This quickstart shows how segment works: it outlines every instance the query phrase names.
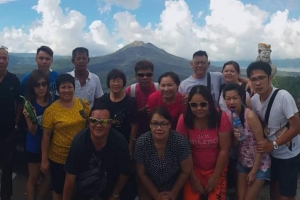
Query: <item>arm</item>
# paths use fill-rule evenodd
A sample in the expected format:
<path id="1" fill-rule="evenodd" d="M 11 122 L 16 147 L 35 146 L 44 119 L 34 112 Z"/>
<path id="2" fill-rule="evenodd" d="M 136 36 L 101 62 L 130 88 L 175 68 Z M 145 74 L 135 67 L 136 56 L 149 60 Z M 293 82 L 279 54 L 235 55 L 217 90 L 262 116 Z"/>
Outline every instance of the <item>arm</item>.
<path id="1" fill-rule="evenodd" d="M 48 153 L 50 140 L 52 133 L 52 129 L 48 129 L 44 128 L 43 131 L 42 141 L 41 146 L 42 154 L 41 167 L 41 171 L 45 174 L 47 173 L 49 168 Z"/>
<path id="2" fill-rule="evenodd" d="M 146 173 L 145 167 L 143 163 L 136 163 L 136 168 L 138 176 L 140 179 L 143 185 L 148 191 L 151 196 L 155 199 L 159 193 L 158 189 L 155 187 L 151 180 Z"/>
<path id="3" fill-rule="evenodd" d="M 180 167 L 181 171 L 177 178 L 177 179 L 171 191 L 172 195 L 173 193 L 175 197 L 176 197 L 183 187 L 185 183 L 190 175 L 193 167 L 192 157 L 191 154 L 188 158 L 180 163 Z"/>
<path id="4" fill-rule="evenodd" d="M 252 86 L 251 82 L 249 81 L 250 80 L 244 77 L 239 77 L 238 80 L 243 83 L 246 83 L 246 87 L 245 90 L 251 89 L 250 90 L 251 92 L 250 93 L 251 97 L 254 93 L 254 88 Z"/>
<path id="5" fill-rule="evenodd" d="M 76 176 L 77 175 L 71 175 L 73 174 L 66 173 L 65 181 L 64 185 L 63 196 L 63 200 L 72 200 L 73 193 L 75 184 Z"/>
<path id="6" fill-rule="evenodd" d="M 128 176 L 121 174 L 120 174 L 113 190 L 113 194 L 118 195 L 119 195 L 126 184 L 128 179 Z"/>
<path id="7" fill-rule="evenodd" d="M 97 76 L 96 87 L 95 95 L 94 99 L 100 98 L 103 94 L 103 90 L 100 82 L 100 80 Z"/>
<path id="8" fill-rule="evenodd" d="M 131 126 L 131 132 L 129 142 L 129 153 L 132 155 L 134 148 L 134 146 L 136 141 L 137 135 L 136 137 L 137 133 L 137 129 L 138 127 L 137 123 L 132 123 Z"/>
<path id="9" fill-rule="evenodd" d="M 248 124 L 257 142 L 263 141 L 264 140 L 263 131 L 261 124 L 258 118 L 255 114 L 255 113 L 250 110 L 249 109 L 247 116 L 247 118 Z M 256 152 L 255 160 L 252 168 L 250 173 L 254 174 L 254 176 L 257 172 L 259 168 L 261 162 L 262 154 L 263 153 Z M 254 178 L 253 180 L 250 181 L 254 181 Z"/>
<path id="10" fill-rule="evenodd" d="M 299 134 L 300 130 L 300 125 L 299 127 L 300 121 L 300 119 L 298 113 L 295 113 L 293 116 L 288 119 L 288 121 L 290 125 L 288 130 L 280 137 L 276 140 L 278 146 L 284 145 L 285 144 L 291 140 L 296 136 Z"/>

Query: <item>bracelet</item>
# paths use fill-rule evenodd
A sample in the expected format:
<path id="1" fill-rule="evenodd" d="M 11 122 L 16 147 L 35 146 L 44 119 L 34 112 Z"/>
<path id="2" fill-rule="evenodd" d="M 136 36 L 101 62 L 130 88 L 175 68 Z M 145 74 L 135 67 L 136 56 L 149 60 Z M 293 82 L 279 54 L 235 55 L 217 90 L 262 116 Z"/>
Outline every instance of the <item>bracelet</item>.
<path id="1" fill-rule="evenodd" d="M 137 139 L 132 137 L 131 135 L 130 138 L 131 139 L 134 141 L 138 140 Z"/>

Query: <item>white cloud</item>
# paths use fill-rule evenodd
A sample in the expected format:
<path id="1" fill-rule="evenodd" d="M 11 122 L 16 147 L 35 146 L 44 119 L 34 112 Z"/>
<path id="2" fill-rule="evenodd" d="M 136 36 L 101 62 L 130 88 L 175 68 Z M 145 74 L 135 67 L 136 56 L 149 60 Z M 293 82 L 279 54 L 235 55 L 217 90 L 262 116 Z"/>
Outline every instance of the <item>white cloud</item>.
<path id="1" fill-rule="evenodd" d="M 164 2 L 166 8 L 161 12 L 159 22 L 155 24 L 150 22 L 144 26 L 139 23 L 139 16 L 126 11 L 112 14 L 115 21 L 113 30 L 109 30 L 103 21 L 95 19 L 90 24 L 86 24 L 86 17 L 78 11 L 67 9 L 63 10 L 60 6 L 60 0 L 40 0 L 34 8 L 42 17 L 34 23 L 27 33 L 23 28 L 7 27 L 0 31 L 0 38 L 4 38 L 4 45 L 8 47 L 10 51 L 27 52 L 34 52 L 39 45 L 48 45 L 53 48 L 56 54 L 71 54 L 72 49 L 78 46 L 85 46 L 89 48 L 92 55 L 101 55 L 110 53 L 123 46 L 136 40 L 141 40 L 145 42 L 151 42 L 155 45 L 173 54 L 190 59 L 194 52 L 201 49 L 207 51 L 211 60 L 229 60 L 255 59 L 257 55 L 257 43 L 264 42 L 272 44 L 272 58 L 295 58 L 300 56 L 300 49 L 296 44 L 300 44 L 300 19 L 290 19 L 288 9 L 270 13 L 253 4 L 245 4 L 238 0 L 210 0 L 209 11 L 198 10 L 195 17 L 191 12 L 189 6 L 184 0 L 168 0 Z M 119 0 L 102 0 L 102 2 L 120 6 L 134 8 L 138 7 L 140 1 L 134 0 L 123 1 Z M 199 17 L 205 21 L 199 25 Z M 124 2 L 131 2 L 131 7 Z M 202 13 L 210 13 L 205 15 Z"/>
<path id="2" fill-rule="evenodd" d="M 0 0 L 0 4 L 3 4 L 15 1 L 17 0 Z"/>
<path id="3" fill-rule="evenodd" d="M 110 7 L 113 4 L 117 6 L 124 7 L 122 8 L 129 9 L 137 9 L 139 7 L 140 3 L 141 0 L 100 0 L 98 1 L 103 2 Z"/>

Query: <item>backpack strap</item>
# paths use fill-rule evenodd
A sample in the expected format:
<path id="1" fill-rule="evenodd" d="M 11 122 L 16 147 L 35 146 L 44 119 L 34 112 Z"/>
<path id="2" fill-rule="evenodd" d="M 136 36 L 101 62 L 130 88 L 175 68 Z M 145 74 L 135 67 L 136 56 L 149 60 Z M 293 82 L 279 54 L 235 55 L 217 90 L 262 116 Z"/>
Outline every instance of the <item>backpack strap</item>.
<path id="1" fill-rule="evenodd" d="M 130 87 L 130 96 L 134 98 L 135 98 L 136 86 L 136 82 L 134 85 L 133 83 Z"/>
<path id="2" fill-rule="evenodd" d="M 218 103 L 220 101 L 221 95 L 223 90 L 226 85 L 226 83 L 224 83 L 220 85 L 219 94 Z"/>
<path id="3" fill-rule="evenodd" d="M 159 89 L 159 83 L 155 82 L 154 81 L 154 85 L 157 92 Z"/>
<path id="4" fill-rule="evenodd" d="M 211 76 L 210 72 L 207 72 L 207 87 L 211 93 Z"/>
<path id="5" fill-rule="evenodd" d="M 271 108 L 277 94 L 280 89 L 276 89 L 272 95 L 268 104 L 267 109 L 265 115 L 264 121 L 267 126 L 269 118 Z"/>

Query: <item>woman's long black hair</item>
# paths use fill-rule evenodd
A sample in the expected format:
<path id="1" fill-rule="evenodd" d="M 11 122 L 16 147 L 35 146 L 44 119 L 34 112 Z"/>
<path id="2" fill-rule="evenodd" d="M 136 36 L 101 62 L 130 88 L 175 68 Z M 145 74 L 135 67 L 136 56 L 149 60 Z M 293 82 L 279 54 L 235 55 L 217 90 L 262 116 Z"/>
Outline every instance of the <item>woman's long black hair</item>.
<path id="1" fill-rule="evenodd" d="M 210 91 L 209 91 L 207 87 L 202 85 L 197 85 L 199 86 L 195 86 L 190 90 L 188 100 L 189 103 L 195 94 L 198 94 L 202 96 L 208 103 L 208 114 L 207 118 L 208 124 L 208 128 L 213 129 L 218 127 L 219 125 L 220 119 L 221 117 L 217 109 L 216 109 L 214 101 Z M 188 104 L 188 105 L 184 114 L 184 122 L 186 127 L 190 129 L 194 129 L 195 120 L 195 116 L 192 112 L 188 102 Z"/>

